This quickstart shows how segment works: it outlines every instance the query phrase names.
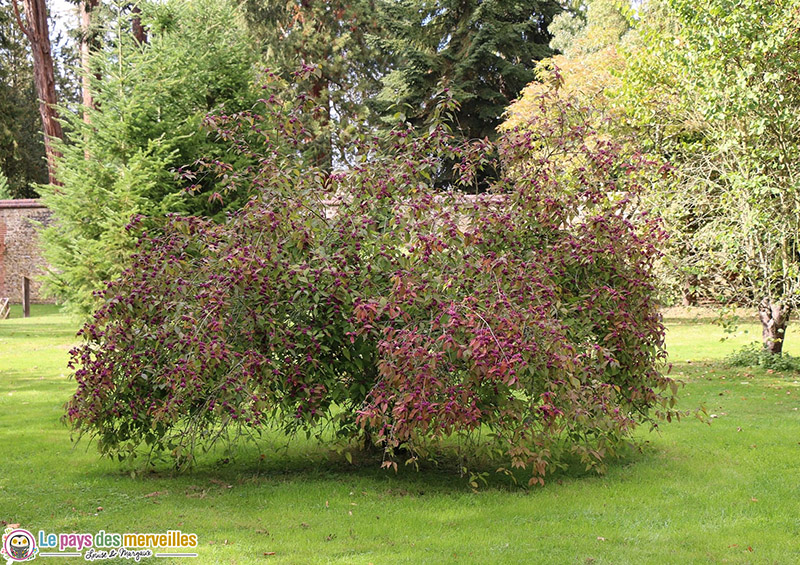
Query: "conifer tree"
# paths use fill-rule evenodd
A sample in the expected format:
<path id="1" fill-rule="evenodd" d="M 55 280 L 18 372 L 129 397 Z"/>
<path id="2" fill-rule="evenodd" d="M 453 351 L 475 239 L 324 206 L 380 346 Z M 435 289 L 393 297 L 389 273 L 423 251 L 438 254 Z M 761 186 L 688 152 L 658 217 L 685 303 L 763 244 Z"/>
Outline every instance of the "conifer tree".
<path id="1" fill-rule="evenodd" d="M 189 182 L 178 177 L 178 171 L 203 157 L 213 159 L 227 150 L 202 124 L 209 112 L 222 110 L 234 112 L 251 108 L 255 99 L 255 53 L 242 29 L 243 16 L 233 3 L 213 0 L 142 2 L 142 22 L 149 30 L 149 42 L 143 46 L 131 32 L 131 19 L 125 1 L 115 0 L 109 3 L 118 15 L 103 32 L 104 42 L 91 54 L 93 106 L 65 113 L 67 140 L 60 145 L 59 174 L 64 187 L 41 186 L 42 199 L 53 212 L 55 222 L 42 231 L 44 253 L 52 269 L 47 280 L 47 289 L 75 312 L 87 312 L 94 307 L 93 293 L 126 267 L 136 237 L 125 229 L 135 213 L 152 219 L 151 226 L 168 213 L 224 217 L 227 208 L 238 208 L 243 200 L 233 193 L 223 204 L 209 196 L 219 189 L 212 183 L 197 178 L 197 193 L 186 192 Z"/>
<path id="2" fill-rule="evenodd" d="M 384 28 L 383 37 L 376 38 L 377 45 L 396 59 L 397 65 L 383 79 L 383 88 L 380 98 L 388 109 L 393 106 L 401 111 L 412 124 L 420 127 L 430 118 L 437 92 L 446 87 L 461 106 L 456 117 L 458 127 L 467 138 L 494 138 L 504 110 L 519 94 L 523 87 L 535 78 L 534 71 L 536 62 L 552 55 L 548 26 L 562 9 L 559 2 L 551 0 L 527 0 L 512 2 L 497 0 L 382 0 L 380 13 Z"/>

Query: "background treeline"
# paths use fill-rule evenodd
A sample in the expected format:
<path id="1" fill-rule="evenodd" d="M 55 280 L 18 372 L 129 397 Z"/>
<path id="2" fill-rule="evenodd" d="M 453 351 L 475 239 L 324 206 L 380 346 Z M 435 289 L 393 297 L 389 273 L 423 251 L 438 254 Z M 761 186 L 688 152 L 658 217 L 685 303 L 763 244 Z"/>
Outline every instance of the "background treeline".
<path id="1" fill-rule="evenodd" d="M 331 171 L 348 167 L 356 157 L 347 150 L 365 130 L 381 135 L 401 120 L 421 129 L 432 116 L 437 96 L 446 89 L 459 104 L 451 120 L 458 136 L 494 139 L 505 108 L 534 77 L 536 63 L 552 54 L 548 25 L 563 8 L 557 1 L 491 2 L 362 1 L 350 2 L 295 2 L 180 0 L 155 1 L 90 0 L 75 3 L 83 18 L 75 26 L 68 61 L 54 48 L 55 67 L 73 70 L 57 86 L 59 120 L 64 129 L 63 140 L 53 142 L 57 171 L 48 186 L 44 149 L 34 127 L 37 106 L 28 42 L 16 26 L 12 1 L 0 5 L 13 47 L 26 62 L 25 91 L 15 92 L 30 124 L 4 118 L 2 126 L 23 131 L 8 144 L 31 169 L 23 178 L 8 165 L 16 158 L 1 156 L 11 197 L 41 195 L 59 221 L 42 233 L 47 257 L 52 267 L 47 288 L 74 310 L 86 312 L 95 304 L 92 294 L 123 269 L 135 239 L 124 229 L 134 213 L 159 218 L 169 213 L 196 214 L 222 219 L 247 199 L 247 191 L 231 194 L 209 175 L 189 176 L 199 163 L 210 165 L 230 148 L 223 133 L 203 127 L 205 115 L 233 113 L 254 107 L 266 72 L 276 73 L 313 99 L 320 115 L 309 134 L 315 139 L 302 153 L 303 162 Z M 446 169 L 436 172 L 436 183 L 444 188 L 452 181 Z M 300 82 L 292 77 L 305 66 L 316 69 Z M 20 0 L 19 7 L 33 6 L 38 0 Z M 486 184 L 478 178 L 473 190 L 482 190 Z M 3 89 L 22 83 L 4 81 Z"/>
<path id="2" fill-rule="evenodd" d="M 197 71 L 204 65 L 222 73 L 220 66 L 233 65 L 227 72 L 254 87 L 258 82 L 258 70 L 268 67 L 287 77 L 305 63 L 318 68 L 311 90 L 329 113 L 317 134 L 319 140 L 313 159 L 336 166 L 348 163 L 346 148 L 355 130 L 367 125 L 388 130 L 399 112 L 415 125 L 423 124 L 432 111 L 435 93 L 447 87 L 461 104 L 457 123 L 467 137 L 494 137 L 504 109 L 534 77 L 535 63 L 551 55 L 549 25 L 562 8 L 558 1 L 488 2 L 365 1 L 345 2 L 268 2 L 261 0 L 209 2 L 190 0 L 146 1 L 74 0 L 76 13 L 69 40 L 51 33 L 61 114 L 83 112 L 78 106 L 81 89 L 92 88 L 91 96 L 82 99 L 98 109 L 92 98 L 109 95 L 113 73 L 128 72 L 144 92 L 164 77 L 135 76 L 149 58 L 136 55 L 154 49 L 153 37 L 185 35 L 198 17 L 207 28 L 192 29 L 195 38 L 172 38 L 159 63 L 172 66 L 173 81 L 205 80 L 207 110 L 224 105 L 230 98 L 244 100 L 222 76 L 209 76 Z M 1 127 L 0 167 L 9 179 L 11 197 L 35 196 L 37 184 L 47 180 L 43 146 L 36 133 L 37 103 L 30 46 L 16 22 L 12 0 L 0 1 L 0 91 L 4 101 Z M 204 50 L 216 51 L 219 27 L 250 56 L 248 69 L 222 57 L 210 62 Z M 85 49 L 91 56 L 81 62 L 78 51 Z M 23 14 L 28 1 L 17 0 Z M 137 33 L 145 33 L 143 43 L 136 40 Z M 161 107 L 163 116 L 176 109 Z M 185 89 L 188 100 L 195 95 Z M 45 1 L 29 0 L 32 5 Z"/>
<path id="3" fill-rule="evenodd" d="M 462 138 L 495 140 L 499 129 L 511 132 L 542 111 L 541 95 L 591 108 L 599 139 L 612 139 L 662 166 L 649 178 L 640 205 L 663 218 L 670 234 L 659 268 L 663 303 L 757 305 L 768 341 L 777 351 L 800 289 L 800 151 L 800 0 L 700 0 L 650 0 L 633 3 L 619 0 L 493 1 L 358 0 L 353 2 L 168 0 L 164 1 L 81 0 L 82 24 L 76 22 L 72 49 L 54 38 L 55 78 L 65 139 L 56 144 L 57 177 L 46 186 L 47 170 L 35 129 L 36 105 L 28 43 L 16 27 L 12 0 L 0 1 L 0 164 L 10 196 L 42 195 L 59 220 L 42 234 L 52 269 L 49 287 L 60 299 L 81 312 L 93 308 L 92 292 L 122 270 L 135 239 L 124 229 L 133 213 L 158 218 L 168 213 L 199 214 L 220 220 L 250 197 L 252 188 L 215 173 L 232 147 L 225 131 L 203 123 L 206 116 L 252 110 L 260 97 L 266 69 L 285 80 L 288 88 L 313 100 L 316 113 L 299 161 L 327 172 L 351 168 L 366 156 L 351 151 L 360 134 L 383 135 L 400 121 L 421 132 L 437 117 L 435 102 L 443 91 L 457 103 L 446 116 L 453 132 Z M 504 174 L 490 158 L 466 190 L 481 192 Z M 430 180 L 443 191 L 454 185 L 452 163 L 445 162 Z M 232 177 L 256 165 L 241 154 L 230 170 Z M 42 0 L 18 0 L 24 19 Z"/>

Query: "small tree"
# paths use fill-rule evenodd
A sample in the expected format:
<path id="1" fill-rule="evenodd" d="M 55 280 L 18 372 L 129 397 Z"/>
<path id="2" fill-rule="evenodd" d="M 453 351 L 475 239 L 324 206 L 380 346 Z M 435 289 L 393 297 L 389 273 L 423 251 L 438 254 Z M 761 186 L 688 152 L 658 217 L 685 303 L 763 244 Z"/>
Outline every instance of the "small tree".
<path id="1" fill-rule="evenodd" d="M 395 466 L 401 454 L 413 461 L 439 439 L 455 435 L 472 445 L 483 445 L 481 430 L 491 429 L 489 452 L 503 456 L 505 465 L 529 468 L 532 482 L 540 482 L 567 452 L 577 453 L 588 467 L 600 468 L 640 423 L 672 418 L 676 383 L 660 374 L 664 334 L 653 293 L 652 266 L 662 234 L 659 222 L 630 208 L 645 163 L 609 142 L 586 143 L 587 113 L 543 95 L 542 109 L 523 131 L 505 134 L 499 150 L 509 175 L 488 194 L 467 199 L 460 191 L 439 193 L 432 180 L 445 162 L 456 162 L 453 177 L 468 185 L 495 151 L 490 145 L 458 143 L 441 120 L 457 111 L 457 103 L 445 97 L 425 135 L 416 135 L 408 124 L 392 131 L 386 139 L 366 137 L 353 149 L 360 161 L 351 170 L 334 172 L 302 163 L 316 110 L 310 96 L 288 101 L 279 90 L 266 93 L 259 111 L 209 118 L 209 125 L 231 141 L 237 152 L 260 165 L 242 170 L 214 161 L 204 170 L 225 175 L 232 186 L 254 187 L 256 196 L 224 225 L 197 218 L 172 218 L 162 234 L 145 234 L 130 268 L 106 290 L 103 304 L 81 332 L 85 342 L 71 353 L 78 389 L 66 409 L 73 428 L 96 437 L 103 454 L 134 455 L 142 444 L 171 453 L 180 464 L 190 461 L 198 447 L 226 433 L 256 433 L 268 426 L 313 434 L 329 427 L 348 439 L 364 438 L 386 450 L 385 466 Z"/>
<path id="2" fill-rule="evenodd" d="M 92 69 L 99 73 L 99 79 L 91 74 L 93 105 L 64 115 L 68 139 L 58 147 L 62 155 L 58 163 L 61 186 L 41 187 L 43 202 L 52 210 L 55 221 L 42 231 L 44 254 L 52 269 L 46 277 L 47 289 L 74 312 L 89 313 L 95 305 L 93 294 L 125 269 L 136 240 L 124 229 L 134 214 L 157 217 L 173 212 L 224 217 L 225 207 L 213 198 L 214 182 L 200 181 L 194 194 L 184 191 L 185 182 L 176 175 L 178 169 L 202 157 L 213 157 L 226 151 L 201 125 L 208 111 L 222 106 L 233 112 L 250 106 L 257 97 L 253 85 L 256 79 L 255 54 L 241 30 L 242 16 L 231 3 L 200 0 L 193 2 L 141 3 L 143 21 L 150 30 L 150 42 L 142 45 L 129 31 L 130 21 L 120 2 L 119 18 L 111 20 L 104 44 L 93 53 Z M 229 206 L 236 209 L 243 201 L 231 196 Z"/>

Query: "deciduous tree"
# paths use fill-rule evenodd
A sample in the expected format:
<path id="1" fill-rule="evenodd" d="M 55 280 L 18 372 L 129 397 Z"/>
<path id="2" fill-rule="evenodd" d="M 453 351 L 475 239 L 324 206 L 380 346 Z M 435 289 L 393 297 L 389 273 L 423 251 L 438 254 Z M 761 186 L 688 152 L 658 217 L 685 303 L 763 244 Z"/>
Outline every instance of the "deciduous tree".
<path id="1" fill-rule="evenodd" d="M 369 35 L 380 34 L 376 0 L 364 0 L 321 2 L 306 0 L 291 0 L 287 2 L 276 2 L 269 0 L 247 0 L 245 4 L 251 28 L 261 42 L 267 64 L 287 79 L 291 79 L 298 68 L 303 65 L 313 66 L 316 71 L 308 76 L 307 94 L 314 98 L 323 118 L 315 124 L 314 142 L 306 151 L 310 163 L 325 166 L 329 171 L 335 166 L 345 166 L 351 158 L 347 147 L 352 143 L 354 133 L 367 123 L 376 124 L 377 116 L 374 112 L 374 99 L 380 89 L 379 79 L 388 70 L 389 58 L 373 47 L 367 40 Z"/>
<path id="2" fill-rule="evenodd" d="M 724 0 L 665 0 L 650 3 L 639 31 L 644 48 L 630 55 L 624 77 L 626 107 L 643 140 L 673 163 L 680 182 L 673 186 L 673 198 L 680 199 L 683 216 L 673 215 L 673 227 L 687 241 L 692 253 L 682 256 L 683 261 L 692 261 L 702 277 L 715 275 L 726 300 L 759 306 L 764 332 L 764 345 L 771 353 L 781 353 L 788 318 L 800 299 L 800 148 L 800 2 L 796 0 L 746 0 L 733 4 Z"/>

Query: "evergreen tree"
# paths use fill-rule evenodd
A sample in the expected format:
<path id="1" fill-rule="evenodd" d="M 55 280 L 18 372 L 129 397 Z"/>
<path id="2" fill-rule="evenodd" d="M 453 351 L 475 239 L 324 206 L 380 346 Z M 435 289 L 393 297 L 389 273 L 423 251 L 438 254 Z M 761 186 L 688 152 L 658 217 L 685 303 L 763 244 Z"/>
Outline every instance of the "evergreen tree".
<path id="1" fill-rule="evenodd" d="M 210 181 L 199 179 L 197 193 L 189 193 L 175 171 L 202 158 L 217 158 L 227 149 L 202 126 L 207 113 L 223 109 L 229 113 L 251 108 L 256 96 L 254 89 L 256 55 L 246 34 L 242 33 L 243 17 L 233 3 L 213 0 L 174 1 L 165 2 L 141 2 L 142 20 L 149 32 L 149 43 L 142 45 L 131 32 L 131 20 L 126 1 L 110 2 L 118 16 L 103 33 L 104 42 L 92 56 L 92 68 L 100 77 L 91 76 L 94 106 L 65 113 L 67 140 L 60 146 L 59 175 L 64 187 L 41 186 L 42 198 L 54 214 L 55 222 L 42 231 L 45 255 L 52 269 L 47 279 L 47 289 L 76 312 L 86 312 L 94 306 L 92 294 L 125 268 L 135 240 L 126 228 L 133 214 L 156 218 L 173 213 L 224 217 L 226 209 L 240 207 L 242 199 L 233 194 L 224 204 L 210 197 L 218 188 Z"/>
<path id="2" fill-rule="evenodd" d="M 397 66 L 383 78 L 383 88 L 380 97 L 389 116 L 392 108 L 400 110 L 413 125 L 420 127 L 428 121 L 434 109 L 436 93 L 446 87 L 461 106 L 456 116 L 457 126 L 467 138 L 494 138 L 504 110 L 519 94 L 523 87 L 535 78 L 534 71 L 537 61 L 551 56 L 549 25 L 562 8 L 559 2 L 551 0 L 522 0 L 511 2 L 496 0 L 381 0 L 381 19 L 385 29 L 383 37 L 375 37 L 375 43 L 397 60 Z"/>

